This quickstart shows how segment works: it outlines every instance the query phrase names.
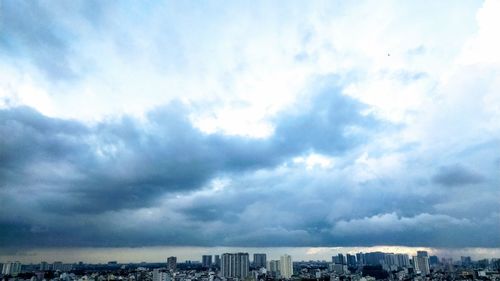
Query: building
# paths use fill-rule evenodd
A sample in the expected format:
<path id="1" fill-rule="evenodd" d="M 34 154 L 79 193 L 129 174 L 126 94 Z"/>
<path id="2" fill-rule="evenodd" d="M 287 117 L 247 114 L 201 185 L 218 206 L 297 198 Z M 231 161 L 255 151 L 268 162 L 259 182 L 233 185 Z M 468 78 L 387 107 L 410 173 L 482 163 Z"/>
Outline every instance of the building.
<path id="1" fill-rule="evenodd" d="M 72 264 L 65 264 L 60 261 L 57 261 L 53 263 L 51 267 L 52 267 L 52 270 L 57 271 L 63 272 L 67 272 L 72 270 L 73 266 Z"/>
<path id="2" fill-rule="evenodd" d="M 278 260 L 269 260 L 271 261 L 267 262 L 267 266 L 266 268 L 270 275 L 275 277 L 279 277 L 280 265 L 280 261 Z"/>
<path id="3" fill-rule="evenodd" d="M 372 252 L 368 253 L 365 253 L 364 255 L 364 259 L 365 265 L 381 265 L 384 263 L 385 259 L 385 253 L 381 252 Z"/>
<path id="4" fill-rule="evenodd" d="M 249 253 L 223 253 L 221 259 L 221 272 L 223 277 L 244 278 L 248 277 L 249 273 Z"/>
<path id="5" fill-rule="evenodd" d="M 47 271 L 51 269 L 50 264 L 49 265 L 46 261 L 42 261 L 39 266 L 39 269 L 42 271 Z"/>
<path id="6" fill-rule="evenodd" d="M 347 266 L 351 267 L 355 267 L 356 265 L 356 257 L 355 255 L 347 254 L 346 256 Z"/>
<path id="7" fill-rule="evenodd" d="M 203 255 L 202 258 L 202 266 L 205 268 L 210 268 L 212 265 L 212 255 Z"/>
<path id="8" fill-rule="evenodd" d="M 176 271 L 177 262 L 177 258 L 173 256 L 169 257 L 168 256 L 167 263 L 167 269 L 171 271 Z"/>
<path id="9" fill-rule="evenodd" d="M 293 268 L 292 259 L 290 255 L 284 254 L 286 255 L 281 256 L 280 259 L 280 272 L 281 278 L 290 279 L 293 274 Z"/>
<path id="10" fill-rule="evenodd" d="M 159 269 L 155 269 L 154 268 L 153 273 L 152 281 L 170 281 L 170 277 L 167 272 L 163 271 Z"/>
<path id="11" fill-rule="evenodd" d="M 340 253 L 336 256 L 332 256 L 332 263 L 337 264 L 345 265 L 346 263 L 346 262 L 345 258 L 343 254 Z"/>
<path id="12" fill-rule="evenodd" d="M 410 266 L 410 262 L 409 257 L 407 254 L 396 254 L 396 262 L 397 266 L 401 267 L 406 268 Z"/>
<path id="13" fill-rule="evenodd" d="M 365 264 L 365 258 L 363 253 L 361 252 L 356 254 L 357 265 L 360 266 L 366 265 Z"/>
<path id="14" fill-rule="evenodd" d="M 413 260 L 414 266 L 416 271 L 421 273 L 420 274 L 423 276 L 430 274 L 430 271 L 429 260 L 428 256 L 423 256 L 425 255 L 418 256 L 418 252 L 416 257 L 415 255 L 413 258 Z"/>
<path id="15" fill-rule="evenodd" d="M 221 262 L 220 257 L 219 255 L 215 255 L 214 258 L 214 262 L 216 267 L 219 268 L 220 268 Z"/>
<path id="16" fill-rule="evenodd" d="M 15 276 L 21 272 L 21 263 L 18 261 L 14 262 L 8 262 L 3 264 L 2 270 L 2 274 L 5 275 L 10 275 Z"/>
<path id="17" fill-rule="evenodd" d="M 472 263 L 471 257 L 469 256 L 461 256 L 461 262 L 462 266 L 470 266 Z"/>
<path id="18" fill-rule="evenodd" d="M 391 253 L 387 253 L 384 257 L 384 264 L 389 266 L 396 265 L 397 265 L 397 259 L 395 254 Z"/>
<path id="19" fill-rule="evenodd" d="M 261 268 L 265 268 L 267 263 L 266 260 L 267 257 L 266 254 L 262 253 L 255 253 L 253 256 L 253 266 L 258 269 Z"/>
<path id="20" fill-rule="evenodd" d="M 329 265 L 329 270 L 338 274 L 342 274 L 347 273 L 347 266 L 342 264 L 334 263 L 333 263 Z"/>
<path id="21" fill-rule="evenodd" d="M 428 252 L 426 251 L 417 251 L 417 257 L 428 257 Z"/>
<path id="22" fill-rule="evenodd" d="M 429 262 L 431 266 L 434 265 L 438 265 L 439 263 L 439 258 L 436 256 L 434 255 L 429 257 Z"/>

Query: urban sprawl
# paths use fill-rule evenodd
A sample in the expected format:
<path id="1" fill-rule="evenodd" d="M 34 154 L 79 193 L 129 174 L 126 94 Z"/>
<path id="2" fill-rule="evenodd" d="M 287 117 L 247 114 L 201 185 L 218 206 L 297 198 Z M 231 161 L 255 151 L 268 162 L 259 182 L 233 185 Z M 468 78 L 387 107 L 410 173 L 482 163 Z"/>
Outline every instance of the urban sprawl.
<path id="1" fill-rule="evenodd" d="M 363 281 L 386 280 L 411 281 L 438 280 L 446 281 L 457 280 L 500 280 L 500 259 L 482 259 L 476 261 L 467 256 L 463 256 L 460 260 L 456 260 L 429 255 L 426 251 L 418 251 L 415 256 L 400 254 L 378 252 L 349 254 L 340 254 L 333 256 L 331 261 L 294 261 L 290 255 L 285 254 L 278 260 L 268 260 L 266 253 L 255 253 L 251 263 L 249 253 L 225 253 L 221 255 L 203 255 L 201 261 L 185 261 L 179 264 L 176 257 L 168 257 L 166 262 L 154 263 L 119 263 L 115 261 L 111 261 L 106 264 L 89 264 L 82 262 L 71 264 L 60 262 L 47 263 L 43 261 L 38 264 L 22 264 L 18 262 L 12 262 L 0 263 L 2 281 L 257 281 L 280 280 L 333 281 Z"/>

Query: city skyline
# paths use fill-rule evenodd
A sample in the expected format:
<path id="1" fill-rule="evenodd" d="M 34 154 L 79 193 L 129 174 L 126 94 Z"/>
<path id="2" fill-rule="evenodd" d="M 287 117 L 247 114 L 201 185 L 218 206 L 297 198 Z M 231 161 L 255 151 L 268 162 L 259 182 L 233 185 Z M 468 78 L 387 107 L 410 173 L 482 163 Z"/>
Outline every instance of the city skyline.
<path id="1" fill-rule="evenodd" d="M 359 251 L 346 249 L 396 248 L 410 252 L 421 250 L 452 256 L 498 257 L 500 252 L 500 56 L 500 1 L 474 1 L 250 1 L 205 2 L 191 1 L 0 1 L 0 259 L 70 259 L 87 256 L 89 261 L 115 256 L 109 260 L 158 258 L 161 253 L 185 259 L 218 249 L 260 249 L 278 261 L 285 252 L 296 258 L 326 256 L 337 250 L 352 254 Z M 425 256 L 420 258 L 421 270 L 427 272 Z M 227 258 L 232 264 L 245 265 L 244 261 Z M 344 271 L 342 264 L 334 270 Z"/>
<path id="2" fill-rule="evenodd" d="M 135 262 L 133 263 L 148 262 L 165 262 L 168 256 L 172 256 L 176 257 L 177 262 L 194 261 L 199 261 L 201 264 L 203 255 L 221 255 L 224 253 L 234 253 L 243 252 L 248 253 L 252 256 L 259 253 L 265 253 L 267 257 L 267 261 L 274 260 L 279 260 L 283 254 L 290 254 L 297 261 L 322 260 L 331 261 L 332 257 L 340 253 L 353 255 L 360 252 L 366 253 L 373 252 L 396 253 L 408 255 L 410 257 L 417 255 L 417 251 L 425 251 L 432 255 L 459 260 L 461 256 L 469 256 L 476 260 L 486 258 L 490 259 L 500 257 L 500 249 L 477 248 L 475 249 L 447 249 L 419 248 L 388 246 L 379 246 L 377 247 L 356 247 L 352 248 L 342 247 L 335 247 L 331 248 L 321 247 L 286 247 L 264 248 L 224 247 L 161 247 L 127 248 L 84 248 L 48 249 L 30 252 L 22 252 L 18 255 L 12 254 L 4 254 L 0 253 L 0 262 L 19 261 L 26 263 L 38 263 L 42 261 L 52 262 L 59 261 L 70 263 L 74 263 L 82 261 L 90 263 L 106 263 L 110 261 L 116 261 L 122 263 Z"/>

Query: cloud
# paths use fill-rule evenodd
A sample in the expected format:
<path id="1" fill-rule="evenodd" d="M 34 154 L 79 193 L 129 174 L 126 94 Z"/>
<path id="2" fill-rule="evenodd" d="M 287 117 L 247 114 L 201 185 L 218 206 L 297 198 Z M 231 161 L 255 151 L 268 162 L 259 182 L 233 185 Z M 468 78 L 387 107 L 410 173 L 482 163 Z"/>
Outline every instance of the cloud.
<path id="1" fill-rule="evenodd" d="M 86 1 L 69 4 L 64 2 L 2 3 L 0 22 L 0 200 L 0 246 L 129 246 L 162 245 L 332 246 L 385 244 L 459 247 L 466 246 L 498 247 L 500 176 L 498 172 L 499 138 L 498 66 L 491 38 L 496 28 L 492 2 L 448 3 L 383 3 L 363 2 L 333 6 L 229 3 L 223 5 L 158 2 L 146 5 L 112 5 Z M 416 16 L 415 10 L 427 11 Z"/>
<path id="2" fill-rule="evenodd" d="M 480 183 L 486 180 L 485 179 L 484 176 L 461 165 L 457 164 L 456 165 L 441 167 L 438 172 L 438 173 L 434 175 L 432 179 L 434 182 L 442 185 L 451 187 L 456 186 L 471 185 Z"/>
<path id="3" fill-rule="evenodd" d="M 349 97 L 343 96 L 332 81 L 319 79 L 318 93 L 314 92 L 306 108 L 293 107 L 292 122 L 285 115 L 277 120 L 275 134 L 265 139 L 202 133 L 190 123 L 188 106 L 175 102 L 158 108 L 148 113 L 144 121 L 125 116 L 117 119 L 111 119 L 92 125 L 70 120 L 47 117 L 28 107 L 7 108 L 0 111 L 0 129 L 3 137 L 0 153 L 0 172 L 2 197 L 26 202 L 35 211 L 57 216 L 102 214 L 106 212 L 146 208 L 159 203 L 160 198 L 169 194 L 184 194 L 201 189 L 212 179 L 220 175 L 233 175 L 276 167 L 292 157 L 311 151 L 324 151 L 333 155 L 340 154 L 362 143 L 357 134 L 345 133 L 350 126 L 358 126 L 360 134 L 369 133 L 377 122 L 372 117 L 362 115 L 360 111 L 362 107 Z M 185 211 L 191 220 L 210 220 L 220 215 L 207 204 L 203 204 Z M 15 212 L 16 206 L 8 204 L 3 207 Z M 27 229 L 53 229 L 36 225 Z M 8 216 L 3 216 L 4 220 L 14 223 Z M 300 130 L 308 130 L 309 134 L 300 134 Z M 31 221 L 26 216 L 22 220 Z M 364 130 L 368 123 L 371 127 Z M 24 198 L 17 197 L 24 193 Z"/>

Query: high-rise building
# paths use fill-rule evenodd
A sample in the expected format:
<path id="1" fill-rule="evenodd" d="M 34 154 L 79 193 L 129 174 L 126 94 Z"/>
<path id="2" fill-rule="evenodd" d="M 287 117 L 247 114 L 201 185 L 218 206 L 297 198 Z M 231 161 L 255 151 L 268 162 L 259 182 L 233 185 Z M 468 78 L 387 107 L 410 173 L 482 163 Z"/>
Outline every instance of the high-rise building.
<path id="1" fill-rule="evenodd" d="M 355 255 L 347 254 L 346 255 L 347 265 L 350 267 L 355 267 L 356 265 L 356 257 Z"/>
<path id="2" fill-rule="evenodd" d="M 249 253 L 224 253 L 221 258 L 221 270 L 222 276 L 227 277 L 231 277 L 244 278 L 248 277 L 249 273 Z"/>
<path id="3" fill-rule="evenodd" d="M 64 271 L 63 269 L 64 267 L 62 262 L 60 261 L 55 261 L 52 265 L 52 270 L 57 271 Z"/>
<path id="4" fill-rule="evenodd" d="M 266 268 L 268 272 L 274 273 L 278 273 L 280 269 L 280 261 L 278 260 L 271 260 L 267 263 L 267 267 Z"/>
<path id="5" fill-rule="evenodd" d="M 365 265 L 365 258 L 363 253 L 361 252 L 359 253 L 357 253 L 356 256 L 357 263 L 360 267 L 361 266 Z"/>
<path id="6" fill-rule="evenodd" d="M 177 262 L 177 258 L 173 256 L 167 258 L 167 266 L 168 270 L 173 271 L 175 272 L 176 270 Z"/>
<path id="7" fill-rule="evenodd" d="M 220 256 L 219 255 L 215 255 L 214 260 L 215 266 L 219 268 L 220 268 L 221 264 Z"/>
<path id="8" fill-rule="evenodd" d="M 413 260 L 414 266 L 416 271 L 420 272 L 420 274 L 424 276 L 430 274 L 429 260 L 428 256 L 423 255 L 418 256 L 418 252 L 416 257 L 415 255 L 413 258 Z"/>
<path id="9" fill-rule="evenodd" d="M 468 266 L 472 264 L 472 261 L 470 256 L 461 256 L 461 262 L 462 266 Z"/>
<path id="10" fill-rule="evenodd" d="M 343 254 L 339 253 L 338 256 L 336 264 L 337 263 L 343 265 L 347 264 L 346 263 L 346 262 L 345 258 Z"/>
<path id="11" fill-rule="evenodd" d="M 428 257 L 428 252 L 426 251 L 417 251 L 417 257 Z"/>
<path id="12" fill-rule="evenodd" d="M 280 259 L 280 272 L 281 278 L 290 279 L 293 274 L 293 268 L 292 259 L 290 255 L 284 254 L 286 255 L 281 256 Z"/>
<path id="13" fill-rule="evenodd" d="M 170 277 L 167 272 L 163 271 L 159 269 L 154 269 L 153 272 L 153 276 L 152 281 L 170 281 Z"/>
<path id="14" fill-rule="evenodd" d="M 253 258 L 253 263 L 254 267 L 258 269 L 259 268 L 265 268 L 267 263 L 266 260 L 266 254 L 262 253 L 254 253 Z"/>
<path id="15" fill-rule="evenodd" d="M 371 252 L 369 253 L 365 253 L 364 256 L 365 265 L 380 265 L 384 263 L 385 257 L 385 253 L 381 252 Z"/>
<path id="16" fill-rule="evenodd" d="M 410 265 L 409 256 L 406 254 L 396 254 L 396 256 L 397 266 L 402 267 L 409 267 Z"/>
<path id="17" fill-rule="evenodd" d="M 202 266 L 205 268 L 210 268 L 212 265 L 212 255 L 203 255 L 202 258 Z"/>
<path id="18" fill-rule="evenodd" d="M 429 261 L 430 265 L 435 265 L 439 264 L 439 258 L 436 256 L 434 255 L 429 257 Z"/>
<path id="19" fill-rule="evenodd" d="M 392 253 L 386 253 L 384 257 L 384 264 L 389 266 L 393 265 L 397 265 L 396 255 Z"/>
<path id="20" fill-rule="evenodd" d="M 8 262 L 4 264 L 3 265 L 2 270 L 2 274 L 6 275 L 10 275 L 15 276 L 21 272 L 21 263 L 18 261 L 14 262 Z"/>
<path id="21" fill-rule="evenodd" d="M 50 267 L 50 263 L 49 265 L 46 261 L 42 261 L 39 266 L 39 269 L 42 271 L 46 271 L 51 269 Z"/>

